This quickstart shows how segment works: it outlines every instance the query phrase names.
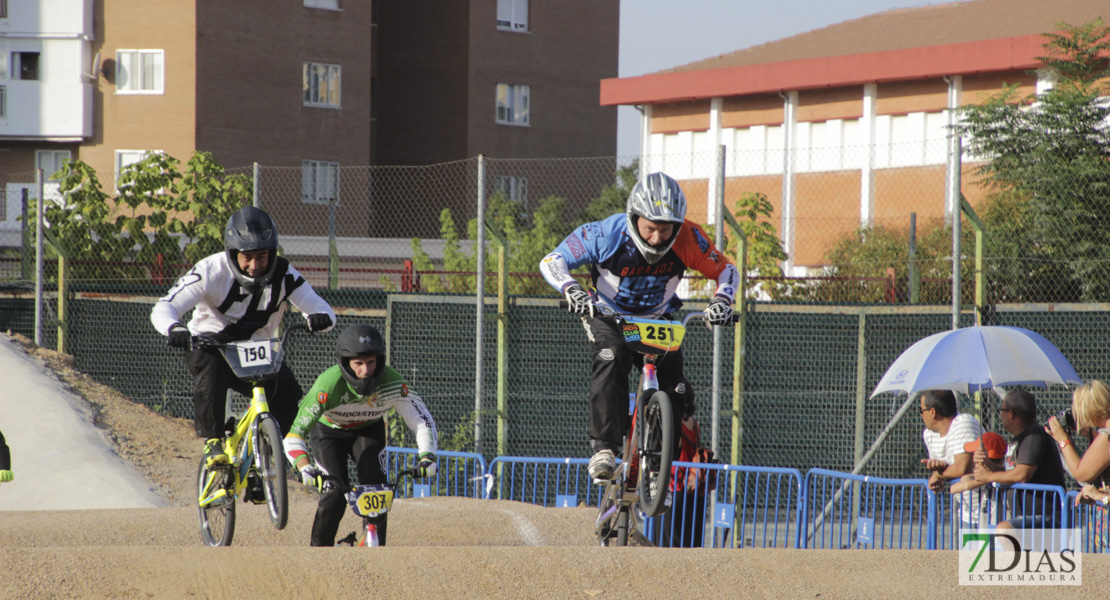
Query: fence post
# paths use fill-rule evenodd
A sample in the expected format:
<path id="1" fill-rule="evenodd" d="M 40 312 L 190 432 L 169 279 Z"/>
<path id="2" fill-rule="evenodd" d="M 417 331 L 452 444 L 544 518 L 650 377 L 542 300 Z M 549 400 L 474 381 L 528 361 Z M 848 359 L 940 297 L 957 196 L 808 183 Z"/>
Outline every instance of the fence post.
<path id="1" fill-rule="evenodd" d="M 254 161 L 252 168 L 252 203 L 254 207 L 261 208 L 260 203 L 260 164 Z"/>
<path id="2" fill-rule="evenodd" d="M 959 316 L 961 308 L 961 267 L 960 263 L 961 251 L 961 214 L 959 210 L 952 210 L 952 330 L 959 329 Z M 960 168 L 953 171 L 954 185 L 956 190 L 962 189 Z M 954 143 L 956 157 L 962 153 L 962 146 L 958 136 Z"/>
<path id="3" fill-rule="evenodd" d="M 853 463 L 858 464 L 863 455 L 864 449 L 865 420 L 867 399 L 866 380 L 867 371 L 866 336 L 866 310 L 860 310 L 858 326 L 857 350 L 856 395 L 855 430 Z"/>
<path id="4" fill-rule="evenodd" d="M 43 263 L 44 259 L 43 252 L 43 242 L 44 230 L 43 173 L 42 169 L 35 169 L 35 185 L 37 190 L 36 213 L 36 266 L 34 312 L 34 343 L 41 348 L 42 342 L 42 324 L 43 280 L 44 272 Z"/>
<path id="5" fill-rule="evenodd" d="M 329 289 L 336 290 L 339 286 L 339 276 L 338 272 L 339 264 L 339 257 L 337 248 L 336 233 L 336 198 L 329 198 L 328 230 L 329 242 L 329 258 L 328 267 Z"/>
<path id="6" fill-rule="evenodd" d="M 30 230 L 28 208 L 28 189 L 24 186 L 21 190 L 21 279 L 25 281 L 30 280 L 31 276 L 33 255 L 28 250 L 30 243 Z"/>
<path id="7" fill-rule="evenodd" d="M 475 422 L 474 426 L 475 452 L 480 453 L 482 438 L 481 424 L 482 418 L 483 377 L 484 317 L 485 253 L 485 162 L 484 155 L 478 154 L 477 161 L 477 242 L 475 251 L 477 258 L 476 291 L 476 337 L 475 376 Z"/>
<path id="8" fill-rule="evenodd" d="M 506 435 L 507 423 L 507 340 L 508 336 L 507 327 L 507 289 L 508 285 L 507 260 L 508 243 L 506 237 L 495 227 L 489 223 L 485 224 L 498 244 L 498 304 L 497 333 L 497 455 L 502 456 L 507 454 L 507 439 Z"/>
<path id="9" fill-rule="evenodd" d="M 920 277 L 916 257 L 916 212 L 911 212 L 910 216 L 909 235 L 909 245 L 908 249 L 909 259 L 908 269 L 909 301 L 912 304 L 918 304 L 920 300 Z"/>
<path id="10" fill-rule="evenodd" d="M 975 232 L 975 308 L 974 313 L 976 325 L 985 325 L 983 316 L 986 308 L 985 295 L 985 283 L 983 267 L 983 252 L 985 233 L 985 228 L 983 223 L 961 192 L 960 197 L 960 206 L 962 214 L 966 215 Z M 977 391 L 974 395 L 974 404 L 976 417 L 982 420 L 982 391 Z"/>
<path id="11" fill-rule="evenodd" d="M 932 550 L 937 549 L 937 494 L 926 486 L 927 502 L 927 549 Z"/>
<path id="12" fill-rule="evenodd" d="M 66 275 L 68 260 L 61 247 L 57 248 L 59 256 L 58 259 L 58 280 L 57 337 L 56 350 L 60 353 L 66 353 L 67 337 L 66 333 L 68 328 L 67 317 L 67 307 L 68 281 Z"/>
<path id="13" fill-rule="evenodd" d="M 722 211 L 722 215 L 737 238 L 736 264 L 739 279 L 737 289 L 735 311 L 739 316 L 734 327 L 734 350 L 732 412 L 732 438 L 730 464 L 741 465 L 742 455 L 743 425 L 743 397 L 745 366 L 746 320 L 746 284 L 747 262 L 747 246 L 745 233 L 730 211 Z M 735 486 L 735 473 L 731 482 Z"/>
<path id="14" fill-rule="evenodd" d="M 711 396 L 711 447 L 715 454 L 719 450 L 720 387 L 721 371 L 721 360 L 722 332 L 720 327 L 712 327 L 712 373 Z M 715 238 L 723 252 L 724 246 L 724 220 L 722 216 L 725 211 L 724 197 L 726 188 L 725 183 L 726 149 L 725 145 L 719 145 L 717 155 L 717 178 L 716 201 Z"/>

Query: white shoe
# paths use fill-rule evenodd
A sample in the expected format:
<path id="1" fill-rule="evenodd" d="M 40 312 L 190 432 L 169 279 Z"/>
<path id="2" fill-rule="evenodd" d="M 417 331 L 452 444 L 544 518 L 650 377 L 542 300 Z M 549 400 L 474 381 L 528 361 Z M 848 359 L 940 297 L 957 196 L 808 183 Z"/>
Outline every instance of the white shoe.
<path id="1" fill-rule="evenodd" d="M 589 475 L 595 482 L 599 483 L 606 480 L 612 480 L 616 466 L 615 461 L 615 457 L 612 451 L 607 449 L 603 449 L 596 452 L 590 460 L 588 464 L 588 471 Z"/>

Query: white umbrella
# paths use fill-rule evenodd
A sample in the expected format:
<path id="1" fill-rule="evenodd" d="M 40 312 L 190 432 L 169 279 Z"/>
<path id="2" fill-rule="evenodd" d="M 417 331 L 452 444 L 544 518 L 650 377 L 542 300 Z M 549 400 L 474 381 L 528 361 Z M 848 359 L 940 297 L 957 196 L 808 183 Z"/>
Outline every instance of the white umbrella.
<path id="1" fill-rule="evenodd" d="M 871 396 L 889 391 L 911 394 L 921 390 L 944 389 L 968 394 L 997 386 L 1025 385 L 1047 387 L 1051 384 L 1082 384 L 1081 380 L 1060 350 L 1040 334 L 1023 328 L 999 326 L 974 326 L 938 333 L 917 341 L 901 354 L 888 369 Z"/>

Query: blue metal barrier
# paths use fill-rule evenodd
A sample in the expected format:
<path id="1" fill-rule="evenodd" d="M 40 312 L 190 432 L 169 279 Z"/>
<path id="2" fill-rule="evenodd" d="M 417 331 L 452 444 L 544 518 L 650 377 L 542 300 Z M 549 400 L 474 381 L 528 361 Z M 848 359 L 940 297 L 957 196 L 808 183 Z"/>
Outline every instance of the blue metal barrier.
<path id="1" fill-rule="evenodd" d="M 975 489 L 954 494 L 944 493 L 938 494 L 937 524 L 938 528 L 938 549 L 959 549 L 958 535 L 960 529 L 992 530 L 999 522 L 1022 516 L 1038 516 L 1043 524 L 1039 528 L 1067 529 L 1075 522 L 1067 502 L 1068 495 L 1062 487 L 1020 483 L 1007 486 L 996 484 L 985 485 Z"/>
<path id="2" fill-rule="evenodd" d="M 1077 528 L 1083 531 L 1083 552 L 1092 553 L 1110 553 L 1110 507 L 1101 503 L 1090 504 L 1086 503 L 1076 505 L 1075 501 L 1079 496 L 1079 492 L 1069 491 L 1065 500 L 1066 506 L 1070 508 L 1069 522 L 1072 527 Z"/>
<path id="3" fill-rule="evenodd" d="M 485 460 L 480 454 L 439 450 L 436 454 L 437 460 L 437 472 L 433 478 L 413 482 L 411 487 L 407 485 L 399 487 L 397 491 L 398 497 L 407 497 L 410 488 L 413 496 L 445 496 L 479 498 L 485 498 L 486 467 Z M 387 451 L 387 470 L 391 478 L 395 477 L 397 472 L 415 466 L 418 453 L 417 449 L 388 446 Z"/>
<path id="4" fill-rule="evenodd" d="M 799 506 L 804 504 L 801 472 L 796 469 L 726 465 L 675 461 L 671 487 L 676 491 L 672 495 L 672 510 L 666 515 L 645 521 L 645 535 L 660 547 L 798 547 L 800 520 Z M 685 476 L 698 482 L 693 489 L 685 490 Z M 705 473 L 708 477 L 695 477 L 695 473 Z M 715 487 L 706 485 L 715 478 Z"/>
<path id="5" fill-rule="evenodd" d="M 890 479 L 856 475 L 821 469 L 812 469 L 806 474 L 803 491 L 804 499 L 799 509 L 803 516 L 801 547 L 845 549 L 856 548 L 905 548 L 932 549 L 936 547 L 936 495 L 929 490 L 925 479 Z"/>
<path id="6" fill-rule="evenodd" d="M 490 464 L 486 475 L 492 478 L 493 485 L 488 486 L 484 497 L 494 499 L 513 500 L 546 506 L 577 506 L 582 503 L 596 507 L 600 501 L 600 486 L 592 484 L 586 470 L 589 460 L 584 458 L 496 457 Z"/>

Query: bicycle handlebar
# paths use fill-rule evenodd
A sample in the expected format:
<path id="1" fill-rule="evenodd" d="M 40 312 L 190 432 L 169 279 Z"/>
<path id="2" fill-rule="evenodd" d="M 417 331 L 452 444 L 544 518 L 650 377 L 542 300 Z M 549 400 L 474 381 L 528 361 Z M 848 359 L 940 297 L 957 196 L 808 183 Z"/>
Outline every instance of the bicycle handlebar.
<path id="1" fill-rule="evenodd" d="M 212 334 L 205 334 L 191 337 L 191 346 L 194 348 L 200 347 L 223 348 L 236 341 L 248 341 L 246 340 L 230 340 L 225 343 L 212 338 Z M 291 332 L 300 330 L 309 332 L 307 323 L 297 323 L 287 327 L 280 339 L 281 345 L 284 347 Z"/>
<path id="2" fill-rule="evenodd" d="M 593 305 L 597 312 L 601 313 L 601 315 L 615 318 L 628 317 L 639 317 L 639 315 L 635 315 L 619 313 L 600 303 L 594 302 Z M 683 326 L 687 325 L 689 321 L 695 318 L 699 318 L 706 319 L 705 315 L 702 311 L 692 310 L 683 315 L 680 320 Z M 558 302 L 559 309 L 567 309 L 570 303 L 564 299 Z M 734 312 L 731 319 L 733 323 L 739 322 L 740 315 Z"/>

